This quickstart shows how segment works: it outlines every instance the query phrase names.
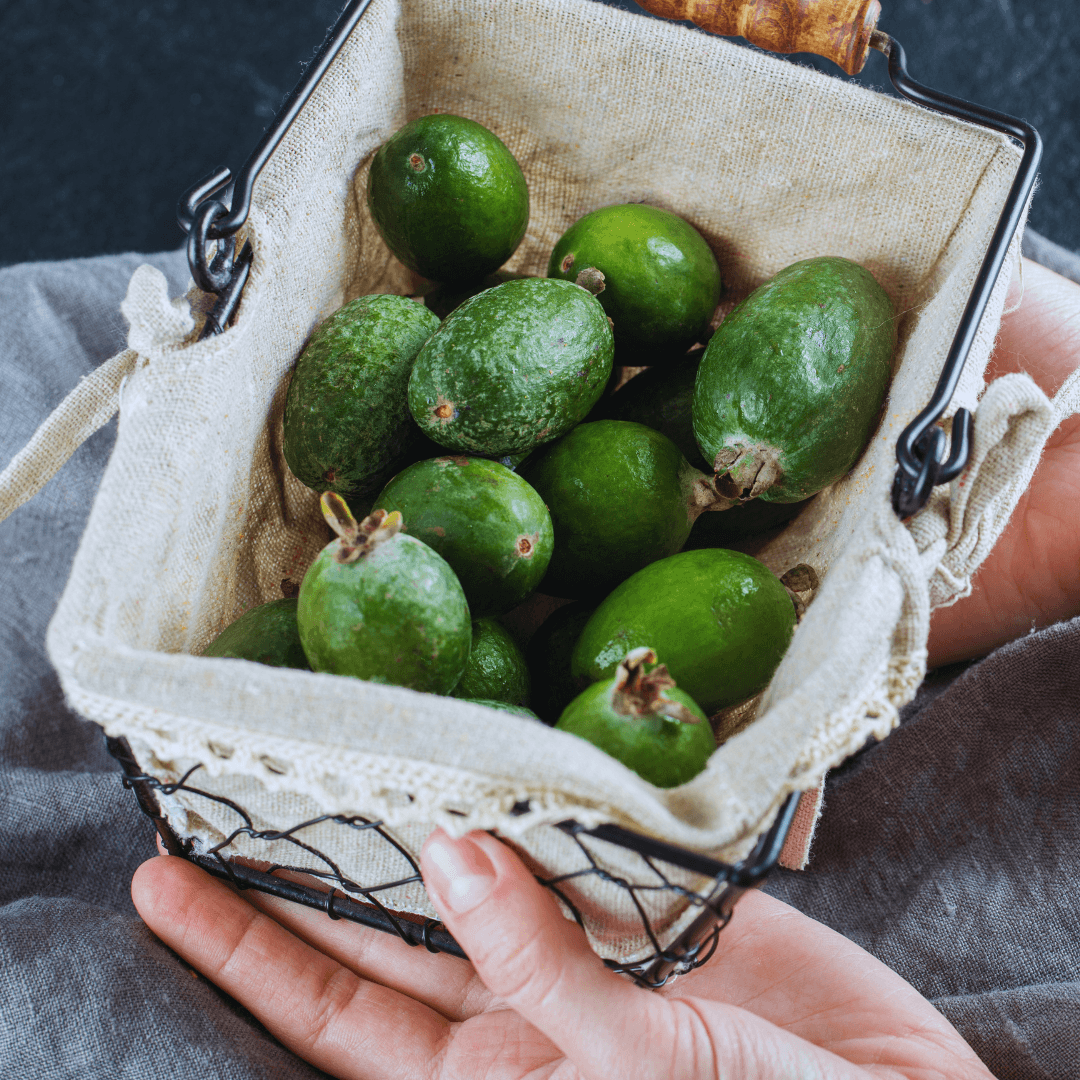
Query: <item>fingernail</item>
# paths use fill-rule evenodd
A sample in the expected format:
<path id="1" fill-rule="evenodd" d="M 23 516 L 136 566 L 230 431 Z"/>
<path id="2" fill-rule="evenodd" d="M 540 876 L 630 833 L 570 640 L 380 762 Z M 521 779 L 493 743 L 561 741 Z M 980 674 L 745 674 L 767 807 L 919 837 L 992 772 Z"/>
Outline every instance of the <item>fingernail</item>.
<path id="1" fill-rule="evenodd" d="M 481 848 L 467 837 L 455 841 L 439 830 L 428 840 L 425 851 L 431 870 L 428 875 L 428 883 L 452 911 L 460 914 L 472 910 L 487 898 L 495 885 L 496 875 L 493 865 Z"/>

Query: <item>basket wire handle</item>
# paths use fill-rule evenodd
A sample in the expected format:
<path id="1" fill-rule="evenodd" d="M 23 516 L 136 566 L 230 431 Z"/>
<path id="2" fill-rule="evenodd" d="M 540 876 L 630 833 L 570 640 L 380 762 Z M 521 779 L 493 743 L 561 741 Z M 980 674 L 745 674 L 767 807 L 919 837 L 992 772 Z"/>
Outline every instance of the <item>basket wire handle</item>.
<path id="1" fill-rule="evenodd" d="M 1029 123 L 923 86 L 908 76 L 905 51 L 891 35 L 875 30 L 869 44 L 887 56 L 891 83 L 901 95 L 928 108 L 1007 135 L 1023 144 L 1023 155 L 959 323 L 931 400 L 898 437 L 896 452 L 898 466 L 892 490 L 893 508 L 900 518 L 908 518 L 924 505 L 934 486 L 954 480 L 967 465 L 973 432 L 973 419 L 968 409 L 958 409 L 953 420 L 952 447 L 947 459 L 942 460 L 946 438 L 942 429 L 936 426 L 951 401 L 981 321 L 1034 184 L 1042 152 L 1042 141 L 1036 129 Z"/>
<path id="2" fill-rule="evenodd" d="M 284 137 L 370 4 L 372 0 L 350 0 L 298 83 L 236 177 L 226 167 L 216 170 L 185 191 L 178 202 L 177 221 L 188 237 L 187 254 L 193 280 L 202 291 L 217 294 L 218 299 L 200 334 L 200 340 L 223 332 L 238 305 L 250 271 L 253 253 L 250 243 L 246 242 L 234 260 L 235 236 L 248 218 L 255 180 Z"/>

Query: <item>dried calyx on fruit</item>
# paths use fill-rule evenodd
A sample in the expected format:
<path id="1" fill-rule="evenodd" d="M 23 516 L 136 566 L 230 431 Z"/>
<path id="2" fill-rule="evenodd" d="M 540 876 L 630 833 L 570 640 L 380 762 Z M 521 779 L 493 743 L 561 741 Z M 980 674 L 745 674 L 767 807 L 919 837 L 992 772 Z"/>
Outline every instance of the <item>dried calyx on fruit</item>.
<path id="1" fill-rule="evenodd" d="M 343 498 L 332 492 L 324 492 L 320 499 L 320 504 L 324 518 L 338 536 L 341 542 L 334 556 L 335 561 L 342 564 L 352 563 L 401 531 L 403 520 L 400 512 L 377 509 L 358 523 Z"/>
<path id="2" fill-rule="evenodd" d="M 648 647 L 641 647 L 630 652 L 617 667 L 611 701 L 613 710 L 618 714 L 637 717 L 659 715 L 684 723 L 698 724 L 702 719 L 685 705 L 667 696 L 664 691 L 674 688 L 676 684 L 669 674 L 666 665 L 657 663 L 657 656 L 654 650 Z M 650 672 L 646 670 L 646 665 L 655 665 Z"/>

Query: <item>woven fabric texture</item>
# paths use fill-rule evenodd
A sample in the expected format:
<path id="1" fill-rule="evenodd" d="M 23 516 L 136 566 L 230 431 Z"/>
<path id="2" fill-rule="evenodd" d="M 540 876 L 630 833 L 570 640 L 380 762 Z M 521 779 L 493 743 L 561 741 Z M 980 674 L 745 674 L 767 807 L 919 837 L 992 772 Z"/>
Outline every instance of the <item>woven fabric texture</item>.
<path id="1" fill-rule="evenodd" d="M 929 398 L 1020 157 L 1007 139 L 701 34 L 578 1 L 375 0 L 260 178 L 246 232 L 256 256 L 236 324 L 218 338 L 195 341 L 205 297 L 173 301 L 159 271 L 139 269 L 125 301 L 131 353 L 112 362 L 100 385 L 124 372 L 118 439 L 47 643 L 68 700 L 78 711 L 131 742 L 144 768 L 167 781 L 200 764 L 199 786 L 240 802 L 260 827 L 281 827 L 325 813 L 359 812 L 383 819 L 413 852 L 433 826 L 498 829 L 548 874 L 574 869 L 575 848 L 551 823 L 611 821 L 725 858 L 744 855 L 788 793 L 816 786 L 825 772 L 873 736 L 885 736 L 923 677 L 929 610 L 965 594 L 971 574 L 1005 523 L 1054 423 L 1055 406 L 1023 375 L 1000 380 L 984 391 L 983 374 L 1005 299 L 1008 270 L 998 282 L 952 405 L 976 410 L 975 452 L 966 472 L 909 524 L 898 522 L 889 505 L 896 436 Z M 290 368 L 314 326 L 352 296 L 414 287 L 376 235 L 362 199 L 366 162 L 404 120 L 436 111 L 464 114 L 489 126 L 511 147 L 529 180 L 532 220 L 510 269 L 542 274 L 556 237 L 583 212 L 637 199 L 676 210 L 700 229 L 720 259 L 729 304 L 792 261 L 820 254 L 845 255 L 871 268 L 901 311 L 894 382 L 878 430 L 853 473 L 816 499 L 759 557 L 779 573 L 800 561 L 814 565 L 824 582 L 752 722 L 727 741 L 696 780 L 671 792 L 656 790 L 596 749 L 565 733 L 453 700 L 329 676 L 198 657 L 212 637 L 247 608 L 278 596 L 282 577 L 298 578 L 328 537 L 313 494 L 290 476 L 281 456 L 280 420 Z M 75 391 L 20 462 L 18 482 L 0 475 L 0 512 L 7 513 L 47 478 L 103 415 L 99 394 L 90 406 Z M 592 915 L 593 942 L 604 954 L 632 959 L 648 948 L 624 892 L 588 878 L 573 895 Z M 179 793 L 162 801 L 174 825 L 206 846 L 219 842 L 237 823 L 229 810 Z M 354 881 L 394 880 L 393 857 L 329 832 L 321 838 Z M 684 900 L 658 893 L 650 916 L 667 937 L 688 918 Z M 422 891 L 411 885 L 384 897 L 394 908 L 432 914 Z M 233 851 L 274 859 L 239 838 Z"/>

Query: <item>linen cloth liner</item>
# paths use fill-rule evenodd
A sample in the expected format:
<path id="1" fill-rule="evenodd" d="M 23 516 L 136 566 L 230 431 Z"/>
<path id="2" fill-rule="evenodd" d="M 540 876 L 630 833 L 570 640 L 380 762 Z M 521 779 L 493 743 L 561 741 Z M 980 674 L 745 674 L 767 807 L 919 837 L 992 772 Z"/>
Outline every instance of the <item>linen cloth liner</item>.
<path id="1" fill-rule="evenodd" d="M 331 811 L 381 817 L 413 853 L 436 822 L 452 831 L 498 828 L 547 876 L 579 868 L 581 852 L 549 822 L 614 822 L 731 860 L 745 853 L 789 792 L 814 788 L 826 770 L 891 726 L 923 677 L 929 607 L 957 599 L 1007 519 L 1055 421 L 1055 408 L 1025 375 L 1006 376 L 985 389 L 982 378 L 1006 297 L 1008 271 L 1000 277 L 951 407 L 978 407 L 971 465 L 905 528 L 889 507 L 896 435 L 929 398 L 1020 156 L 1005 138 L 701 34 L 575 0 L 533 5 L 521 0 L 375 0 L 261 176 L 246 231 L 256 257 L 235 326 L 216 339 L 194 341 L 207 298 L 171 302 L 159 272 L 140 268 L 125 300 L 130 348 L 80 385 L 0 479 L 3 514 L 32 494 L 121 399 L 119 436 L 47 643 L 71 706 L 131 742 L 143 767 L 168 781 L 199 762 L 198 786 L 238 801 L 261 828 L 281 828 Z M 282 577 L 298 578 L 328 537 L 314 494 L 291 478 L 280 454 L 280 422 L 289 369 L 314 326 L 349 298 L 373 291 L 409 292 L 415 284 L 378 239 L 363 202 L 366 163 L 375 149 L 407 119 L 440 110 L 470 116 L 497 132 L 522 164 L 532 197 L 530 227 L 509 268 L 542 275 L 554 240 L 585 211 L 635 199 L 677 210 L 702 232 L 720 259 L 728 305 L 790 262 L 820 254 L 845 255 L 872 269 L 900 311 L 896 373 L 878 431 L 855 469 L 756 554 L 776 571 L 809 561 L 824 581 L 750 726 L 731 737 L 690 785 L 659 792 L 589 744 L 532 722 L 447 699 L 331 676 L 193 656 L 245 609 L 278 596 Z M 651 950 L 625 891 L 590 877 L 572 891 L 601 953 L 630 960 Z M 401 857 L 363 834 L 325 822 L 303 838 L 333 855 L 348 878 L 369 885 L 401 877 Z M 183 793 L 161 799 L 174 827 L 208 847 L 239 824 L 233 812 Z M 649 916 L 667 941 L 693 913 L 669 893 L 645 895 Z M 294 848 L 236 838 L 232 852 L 298 864 Z M 418 885 L 379 894 L 390 908 L 434 914 Z M 609 866 L 641 881 L 639 857 L 603 844 Z M 1059 394 L 1059 410 L 1075 408 L 1076 385 Z M 695 889 L 703 882 L 688 873 L 674 878 Z"/>

